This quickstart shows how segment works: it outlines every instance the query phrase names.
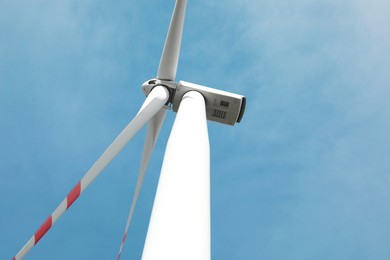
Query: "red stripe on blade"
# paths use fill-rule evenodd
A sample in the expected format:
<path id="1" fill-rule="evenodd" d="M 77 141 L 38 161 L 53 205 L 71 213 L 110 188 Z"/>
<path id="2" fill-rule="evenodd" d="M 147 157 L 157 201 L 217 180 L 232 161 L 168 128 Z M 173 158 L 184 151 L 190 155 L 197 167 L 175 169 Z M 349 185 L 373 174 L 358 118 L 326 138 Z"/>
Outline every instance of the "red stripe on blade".
<path id="1" fill-rule="evenodd" d="M 81 182 L 78 182 L 74 188 L 72 190 L 67 196 L 67 210 L 79 196 L 81 191 Z"/>
<path id="2" fill-rule="evenodd" d="M 123 244 L 126 238 L 127 234 L 127 232 L 126 232 L 123 237 L 122 241 L 122 245 Z"/>
<path id="3" fill-rule="evenodd" d="M 34 235 L 35 240 L 34 245 L 36 245 L 46 232 L 51 228 L 52 224 L 52 216 L 50 216 L 42 225 Z"/>

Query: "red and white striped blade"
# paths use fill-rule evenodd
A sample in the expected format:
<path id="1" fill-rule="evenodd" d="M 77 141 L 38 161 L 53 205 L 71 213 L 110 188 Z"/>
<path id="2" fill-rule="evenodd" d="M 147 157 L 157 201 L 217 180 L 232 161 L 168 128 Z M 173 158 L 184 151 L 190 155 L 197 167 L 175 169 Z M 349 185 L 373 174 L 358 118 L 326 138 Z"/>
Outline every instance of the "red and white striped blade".
<path id="1" fill-rule="evenodd" d="M 169 80 L 173 81 L 175 80 L 178 63 L 182 38 L 182 34 L 184 23 L 185 13 L 187 0 L 177 0 L 175 5 L 166 39 L 159 66 L 157 76 L 158 79 Z"/>
<path id="2" fill-rule="evenodd" d="M 146 136 L 141 164 L 138 175 L 138 178 L 131 206 L 124 233 L 118 255 L 117 259 L 119 260 L 121 256 L 122 251 L 124 244 L 136 205 L 138 198 L 143 182 L 144 177 L 149 161 L 151 155 L 155 145 L 158 136 L 165 118 L 166 113 L 166 109 L 163 109 L 153 117 L 149 122 Z"/>
<path id="3" fill-rule="evenodd" d="M 159 113 L 166 103 L 169 97 L 169 93 L 167 89 L 161 86 L 158 86 L 154 88 L 145 101 L 141 109 L 135 117 L 118 136 L 114 141 L 87 172 L 55 210 L 17 254 L 13 259 L 18 260 L 22 259 L 39 241 L 51 227 L 65 212 L 81 194 L 103 170 L 108 164 L 123 148 L 140 129 L 153 117 L 158 113 Z"/>

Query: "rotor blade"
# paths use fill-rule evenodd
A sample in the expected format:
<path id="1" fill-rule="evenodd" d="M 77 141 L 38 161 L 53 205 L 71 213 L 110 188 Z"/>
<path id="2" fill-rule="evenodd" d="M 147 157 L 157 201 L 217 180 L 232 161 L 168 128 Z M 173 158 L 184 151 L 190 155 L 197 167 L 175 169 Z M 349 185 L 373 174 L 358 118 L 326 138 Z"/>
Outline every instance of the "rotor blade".
<path id="1" fill-rule="evenodd" d="M 175 6 L 165 43 L 163 51 L 161 58 L 157 76 L 158 79 L 169 80 L 173 81 L 175 80 L 180 50 L 185 13 L 187 0 L 177 0 Z"/>
<path id="2" fill-rule="evenodd" d="M 54 211 L 13 259 L 17 260 L 21 259 L 32 249 L 51 227 L 65 212 L 80 195 L 102 171 L 108 164 L 122 149 L 139 130 L 157 113 L 161 110 L 166 103 L 169 97 L 169 93 L 167 89 L 161 86 L 158 86 L 154 88 L 145 101 L 141 109 L 135 117 L 119 135 L 82 178 L 70 192 L 67 196 Z"/>
<path id="3" fill-rule="evenodd" d="M 143 154 L 141 164 L 138 175 L 138 178 L 131 206 L 124 233 L 118 255 L 117 259 L 120 259 L 121 254 L 127 234 L 138 198 L 143 182 L 144 177 L 150 157 L 156 142 L 157 138 L 162 126 L 166 113 L 166 109 L 161 109 L 159 113 L 158 113 L 151 119 L 149 123 L 144 146 Z"/>

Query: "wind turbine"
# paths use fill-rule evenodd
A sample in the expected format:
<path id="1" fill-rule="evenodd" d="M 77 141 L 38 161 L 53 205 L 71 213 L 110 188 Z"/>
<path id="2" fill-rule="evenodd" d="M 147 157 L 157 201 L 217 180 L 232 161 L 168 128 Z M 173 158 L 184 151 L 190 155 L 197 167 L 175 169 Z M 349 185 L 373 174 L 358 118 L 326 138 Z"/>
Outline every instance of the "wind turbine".
<path id="1" fill-rule="evenodd" d="M 176 82 L 176 73 L 180 50 L 187 0 L 177 0 L 175 5 L 156 78 L 146 81 L 141 87 L 147 97 L 138 113 L 69 193 L 13 259 L 20 260 L 31 250 L 54 224 L 142 127 L 148 122 L 146 138 L 136 187 L 123 238 L 118 255 L 119 259 L 142 184 L 147 165 L 166 114 L 166 110 L 173 109 L 177 114 L 167 145 L 142 257 L 143 260 L 154 259 L 210 259 L 210 157 L 207 124 L 208 120 L 230 125 L 240 122 L 244 113 L 246 100 L 243 96 L 183 81 Z"/>

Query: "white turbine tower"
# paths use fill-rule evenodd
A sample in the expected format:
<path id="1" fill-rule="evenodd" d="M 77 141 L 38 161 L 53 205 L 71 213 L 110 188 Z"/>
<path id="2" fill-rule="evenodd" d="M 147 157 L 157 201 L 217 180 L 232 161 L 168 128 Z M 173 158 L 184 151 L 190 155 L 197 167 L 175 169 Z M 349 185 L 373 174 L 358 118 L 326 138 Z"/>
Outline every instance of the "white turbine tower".
<path id="1" fill-rule="evenodd" d="M 182 81 L 175 81 L 180 49 L 187 0 L 177 0 L 172 17 L 156 78 L 146 81 L 141 87 L 147 97 L 139 112 L 88 171 L 13 259 L 20 260 L 30 251 L 52 226 L 141 128 L 148 122 L 146 139 L 135 192 L 118 257 L 119 259 L 142 184 L 147 165 L 166 114 L 166 109 L 173 109 L 177 114 L 167 145 L 144 248 L 142 259 L 147 260 L 165 259 L 176 260 L 188 259 L 205 260 L 210 258 L 210 159 L 207 120 L 233 125 L 241 120 L 245 109 L 245 97 L 235 94 Z"/>

